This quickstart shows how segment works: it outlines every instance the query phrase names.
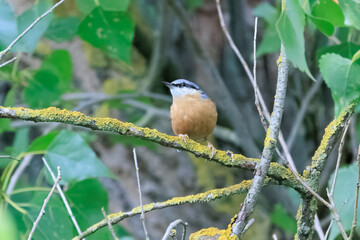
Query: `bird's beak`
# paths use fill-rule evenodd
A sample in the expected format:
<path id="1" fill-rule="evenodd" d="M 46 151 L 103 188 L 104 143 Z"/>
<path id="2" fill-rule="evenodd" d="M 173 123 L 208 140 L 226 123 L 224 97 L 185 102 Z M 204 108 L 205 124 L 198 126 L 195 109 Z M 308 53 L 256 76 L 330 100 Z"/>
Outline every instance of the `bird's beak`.
<path id="1" fill-rule="evenodd" d="M 168 82 L 162 81 L 164 85 L 165 85 L 170 88 L 171 86 L 172 88 L 172 84 Z"/>

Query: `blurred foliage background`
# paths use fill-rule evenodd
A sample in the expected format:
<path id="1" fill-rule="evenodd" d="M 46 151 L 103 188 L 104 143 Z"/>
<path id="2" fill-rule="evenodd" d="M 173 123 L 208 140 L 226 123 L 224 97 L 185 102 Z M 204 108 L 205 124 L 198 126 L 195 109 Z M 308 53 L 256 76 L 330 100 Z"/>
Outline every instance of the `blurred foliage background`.
<path id="1" fill-rule="evenodd" d="M 37 109 L 53 106 L 82 112 L 91 116 L 115 118 L 132 122 L 137 126 L 154 128 L 172 135 L 169 114 L 171 95 L 161 82 L 184 78 L 195 82 L 216 102 L 219 114 L 218 125 L 214 133 L 214 141 L 217 148 L 243 154 L 249 157 L 259 157 L 265 136 L 254 102 L 254 92 L 241 65 L 224 37 L 213 0 L 169 0 L 163 1 L 141 0 L 66 0 L 55 11 L 44 18 L 23 38 L 13 48 L 7 58 L 19 56 L 15 62 L 0 68 L 0 106 L 21 106 Z M 231 169 L 198 159 L 191 155 L 134 138 L 99 132 L 57 123 L 37 123 L 0 119 L 0 154 L 13 157 L 0 159 L 1 206 L 4 213 L 0 215 L 0 239 L 24 239 L 28 235 L 45 197 L 53 183 L 41 161 L 43 153 L 55 173 L 56 166 L 61 165 L 63 188 L 82 230 L 103 219 L 100 209 L 104 206 L 107 213 L 130 210 L 139 205 L 132 149 L 137 148 L 144 203 L 163 201 L 172 197 L 192 194 L 237 183 L 244 179 L 251 179 L 253 173 L 237 169 Z M 222 4 L 227 26 L 245 60 L 252 68 L 254 17 L 259 16 L 257 60 L 257 81 L 268 107 L 272 108 L 277 76 L 277 60 L 282 38 L 290 62 L 289 83 L 282 129 L 298 169 L 304 171 L 320 142 L 326 126 L 343 108 L 360 95 L 360 7 L 357 1 L 287 1 L 286 12 L 280 15 L 280 1 L 249 1 L 223 0 Z M 244 197 L 240 195 L 210 203 L 179 206 L 156 211 L 146 214 L 146 222 L 152 239 L 160 239 L 170 222 L 179 218 L 189 223 L 189 233 L 207 227 L 225 228 L 233 215 L 237 213 Z M 281 239 L 290 239 L 296 232 L 295 216 L 299 203 L 299 197 L 296 192 L 281 186 L 273 186 L 265 189 L 254 213 L 255 222 L 243 239 L 269 239 L 274 232 Z M 31 23 L 55 3 L 51 0 L 0 0 L 0 50 L 4 49 Z M 352 120 L 343 155 L 343 167 L 340 171 L 335 192 L 336 206 L 342 206 L 341 214 L 345 228 L 350 230 L 354 201 L 343 202 L 347 199 L 354 199 L 354 191 L 343 187 L 356 182 L 356 164 L 351 164 L 356 157 L 360 133 L 360 120 L 355 116 Z M 35 232 L 34 239 L 67 239 L 78 235 L 59 196 L 55 194 L 51 199 L 46 212 Z M 144 239 L 140 220 L 136 217 L 121 222 L 115 229 L 119 239 Z M 336 154 L 331 154 L 321 180 L 319 192 L 324 194 L 335 165 Z M 319 214 L 322 225 L 325 230 L 331 219 L 327 209 L 320 205 Z M 105 228 L 86 239 L 111 239 L 110 232 Z M 330 232 L 330 239 L 335 239 L 339 232 L 335 226 Z"/>

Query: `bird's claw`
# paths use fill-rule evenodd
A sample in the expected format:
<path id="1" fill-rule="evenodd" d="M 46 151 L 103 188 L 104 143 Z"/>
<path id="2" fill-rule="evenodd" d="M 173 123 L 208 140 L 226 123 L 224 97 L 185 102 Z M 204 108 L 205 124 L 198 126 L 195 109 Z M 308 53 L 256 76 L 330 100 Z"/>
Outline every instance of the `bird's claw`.
<path id="1" fill-rule="evenodd" d="M 208 145 L 208 149 L 211 150 L 212 153 L 210 159 L 214 158 L 213 157 L 216 153 L 216 149 L 213 145 L 213 144 L 208 141 L 207 143 Z"/>
<path id="2" fill-rule="evenodd" d="M 181 137 L 184 142 L 187 143 L 187 139 L 189 139 L 189 136 L 186 134 L 180 134 L 177 136 Z"/>

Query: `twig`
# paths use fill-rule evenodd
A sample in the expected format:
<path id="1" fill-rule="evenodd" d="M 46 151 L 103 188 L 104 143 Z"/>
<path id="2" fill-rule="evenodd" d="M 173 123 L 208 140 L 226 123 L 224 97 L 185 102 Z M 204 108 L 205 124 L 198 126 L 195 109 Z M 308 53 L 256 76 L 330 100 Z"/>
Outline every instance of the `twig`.
<path id="1" fill-rule="evenodd" d="M 64 2 L 64 0 L 61 0 L 54 5 L 48 10 L 40 16 L 31 24 L 14 40 L 10 43 L 6 49 L 0 52 L 0 61 L 4 55 L 11 50 L 11 49 L 16 42 L 17 42 L 29 31 L 43 18 L 53 11 L 54 9 Z"/>
<path id="2" fill-rule="evenodd" d="M 169 224 L 169 225 L 165 233 L 162 238 L 162 240 L 167 240 L 167 239 L 170 235 L 172 229 L 175 229 L 177 225 L 182 225 L 183 227 L 183 233 L 181 239 L 184 240 L 185 240 L 186 234 L 186 229 L 188 225 L 188 223 L 187 222 L 183 222 L 181 219 L 177 219 L 179 220 L 176 220 Z"/>
<path id="3" fill-rule="evenodd" d="M 255 99 L 255 105 L 258 111 L 260 118 L 260 119 L 265 130 L 268 128 L 267 123 L 260 105 L 259 102 L 259 98 L 258 93 L 259 91 L 257 83 L 256 72 L 256 43 L 257 33 L 258 17 L 256 17 L 255 20 L 254 32 L 253 45 L 254 50 L 253 53 L 253 62 L 254 60 L 253 67 L 253 78 L 254 86 L 253 84 Z M 220 11 L 221 13 L 221 9 L 220 7 Z M 225 29 L 226 31 L 226 26 Z"/>
<path id="4" fill-rule="evenodd" d="M 236 46 L 232 38 L 227 29 L 221 8 L 220 0 L 216 0 L 216 4 L 219 18 L 222 29 L 231 47 L 236 55 L 240 61 L 250 81 L 254 89 L 255 95 L 255 102 L 258 97 L 260 103 L 260 107 L 255 104 L 258 110 L 262 124 L 267 129 L 266 121 L 264 121 L 264 117 L 269 123 L 271 117 L 264 100 L 260 91 L 257 86 L 255 73 L 256 74 L 255 68 L 256 62 L 256 54 L 254 57 L 254 76 L 252 75 L 248 66 L 242 55 Z M 289 150 L 287 146 L 281 130 L 280 130 L 278 138 L 284 152 L 286 159 L 292 167 L 296 170 L 296 167 L 292 158 Z M 254 45 L 256 45 L 256 28 L 254 34 Z M 256 47 L 254 47 L 254 55 L 256 50 Z M 257 28 L 257 25 L 254 26 Z"/>
<path id="5" fill-rule="evenodd" d="M 273 240 L 278 240 L 277 235 L 274 233 L 272 236 Z"/>
<path id="6" fill-rule="evenodd" d="M 360 180 L 360 146 L 359 144 L 357 157 L 358 173 L 358 178 L 356 188 L 356 196 L 355 200 L 354 215 L 351 230 L 349 237 L 350 240 L 352 239 L 356 226 L 357 222 L 357 218 L 358 200 L 359 196 Z"/>
<path id="7" fill-rule="evenodd" d="M 44 201 L 44 203 L 37 218 L 33 224 L 33 226 L 30 233 L 28 237 L 28 240 L 30 240 L 31 239 L 38 224 L 41 218 L 45 213 L 45 208 L 50 199 L 50 198 L 59 182 L 61 179 L 61 177 L 60 166 L 57 166 L 57 168 L 58 174 L 54 184 L 51 190 L 48 195 Z"/>
<path id="8" fill-rule="evenodd" d="M 288 64 L 286 56 L 284 47 L 281 45 L 281 54 L 280 52 L 281 62 L 278 68 L 278 78 L 276 90 L 276 99 L 275 99 L 273 111 L 264 146 L 261 157 L 260 162 L 256 169 L 255 174 L 252 185 L 238 214 L 238 218 L 233 225 L 232 230 L 232 234 L 239 236 L 243 233 L 245 227 L 245 223 L 248 218 L 253 211 L 255 205 L 259 196 L 261 190 L 273 156 L 275 150 L 283 113 L 287 86 L 287 82 Z"/>
<path id="9" fill-rule="evenodd" d="M 332 207 L 329 208 L 333 216 L 334 221 L 336 222 L 344 239 L 348 240 L 348 237 L 345 230 L 342 225 L 340 217 L 335 207 L 335 204 L 332 196 L 331 196 L 329 191 L 328 188 L 326 189 L 329 200 Z"/>
<path id="10" fill-rule="evenodd" d="M 102 212 L 104 217 L 107 223 L 109 228 L 112 235 L 115 240 L 119 240 L 118 239 L 115 233 L 110 221 L 109 220 L 105 211 L 104 207 L 103 206 L 101 210 Z"/>
<path id="11" fill-rule="evenodd" d="M 337 161 L 336 166 L 334 172 L 334 176 L 331 188 L 330 193 L 331 198 L 333 198 L 333 195 L 336 181 L 339 167 L 340 165 L 342 154 L 343 147 L 345 139 L 346 134 L 351 120 L 351 118 L 349 118 L 348 121 L 347 120 L 344 127 L 344 131 L 343 133 L 339 144 L 338 153 Z"/>
<path id="12" fill-rule="evenodd" d="M 9 64 L 17 59 L 16 55 L 15 57 L 14 57 L 11 59 L 1 64 L 0 63 L 0 68 L 4 67 L 5 65 Z"/>
<path id="13" fill-rule="evenodd" d="M 249 220 L 245 227 L 243 232 L 245 233 L 253 224 L 255 221 L 255 219 L 253 218 Z"/>
<path id="14" fill-rule="evenodd" d="M 139 196 L 140 203 L 141 209 L 141 214 L 140 218 L 142 222 L 143 227 L 145 234 L 146 240 L 148 240 L 150 239 L 148 235 L 148 230 L 147 232 L 145 221 L 144 210 L 142 201 L 141 188 L 139 174 L 138 162 L 137 161 L 136 149 L 134 147 L 133 152 L 133 154 L 135 166 L 137 181 Z"/>
<path id="15" fill-rule="evenodd" d="M 319 195 L 309 186 L 308 185 L 305 181 L 302 180 L 298 174 L 294 171 L 293 170 L 289 164 L 288 166 L 288 162 L 286 163 L 289 168 L 293 171 L 293 173 L 297 179 L 310 193 L 320 201 L 326 206 L 330 209 L 334 207 L 323 198 Z"/>
<path id="16" fill-rule="evenodd" d="M 60 185 L 58 184 L 56 184 L 56 187 L 59 193 L 66 208 L 74 225 L 76 228 L 78 233 L 81 234 L 82 234 L 82 232 L 71 209 L 67 200 L 64 194 Z M 51 176 L 54 181 L 56 180 L 55 176 L 49 165 L 44 157 L 42 157 L 43 162 L 49 172 Z"/>
<path id="17" fill-rule="evenodd" d="M 325 234 L 325 239 L 327 239 L 330 232 L 330 230 L 333 224 L 333 219 L 332 219 L 329 225 Z"/>
<path id="18" fill-rule="evenodd" d="M 317 214 L 315 214 L 315 218 L 314 225 L 315 229 L 318 234 L 320 240 L 326 240 L 324 233 L 321 226 L 320 221 Z"/>
<path id="19" fill-rule="evenodd" d="M 31 154 L 27 155 L 26 155 L 18 167 L 12 175 L 8 186 L 6 190 L 6 195 L 10 195 L 14 188 L 19 178 L 25 169 L 30 163 L 32 159 L 33 155 L 29 155 Z"/>

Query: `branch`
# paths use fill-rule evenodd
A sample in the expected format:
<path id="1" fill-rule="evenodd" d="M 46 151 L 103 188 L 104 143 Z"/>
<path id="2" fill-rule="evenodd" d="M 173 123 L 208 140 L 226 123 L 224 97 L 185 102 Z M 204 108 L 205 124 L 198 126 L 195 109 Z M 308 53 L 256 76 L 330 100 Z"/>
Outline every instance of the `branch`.
<path id="1" fill-rule="evenodd" d="M 246 193 L 250 187 L 252 180 L 245 180 L 241 182 L 241 183 L 224 188 L 220 189 L 215 189 L 202 193 L 194 195 L 190 195 L 183 197 L 175 197 L 167 201 L 147 204 L 143 206 L 144 212 L 149 212 L 158 209 L 162 209 L 168 207 L 186 204 L 187 203 L 204 203 L 215 200 L 220 198 L 227 197 L 237 194 Z M 128 212 L 120 212 L 108 215 L 108 218 L 112 225 L 116 224 L 126 218 L 141 214 L 141 207 L 139 206 L 135 208 Z M 107 226 L 106 220 L 103 220 L 93 225 L 86 230 L 80 235 L 73 238 L 73 240 L 80 239 L 90 235 L 91 234 L 104 227 Z M 267 178 L 264 183 L 264 185 L 275 185 L 280 183 L 269 178 Z"/>
<path id="2" fill-rule="evenodd" d="M 133 151 L 133 155 L 135 167 L 137 183 L 138 187 L 139 199 L 141 210 L 141 214 L 140 219 L 142 223 L 145 235 L 145 239 L 148 240 L 150 239 L 148 233 L 145 222 L 144 210 L 142 200 L 141 187 L 140 182 L 139 171 L 137 159 L 136 150 L 134 147 Z"/>
<path id="3" fill-rule="evenodd" d="M 260 163 L 256 168 L 256 170 L 252 185 L 240 210 L 238 214 L 238 218 L 233 225 L 232 231 L 234 235 L 240 236 L 243 232 L 249 217 L 253 210 L 259 196 L 261 190 L 271 162 L 273 155 L 275 151 L 277 140 L 280 129 L 281 122 L 284 109 L 285 100 L 287 85 L 288 64 L 287 61 L 284 47 L 281 45 L 281 51 L 280 55 L 281 61 L 278 68 L 278 78 L 276 90 L 276 96 L 274 104 L 274 107 L 269 127 L 267 131 L 266 137 Z"/>
<path id="4" fill-rule="evenodd" d="M 44 201 L 44 203 L 37 218 L 33 224 L 33 226 L 30 233 L 28 237 L 28 240 L 30 240 L 31 239 L 38 224 L 41 218 L 45 213 L 45 208 L 51 197 L 56 187 L 61 179 L 61 175 L 60 168 L 59 166 L 57 167 L 58 173 L 58 174 L 54 184 L 51 190 L 48 195 Z"/>
<path id="5" fill-rule="evenodd" d="M 102 211 L 104 218 L 106 221 L 108 225 L 110 231 L 114 239 L 114 240 L 118 240 L 118 239 L 110 222 L 108 218 L 107 217 L 104 207 L 102 207 L 101 211 Z"/>
<path id="6" fill-rule="evenodd" d="M 352 102 L 341 114 L 326 127 L 324 135 L 322 140 L 312 159 L 312 163 L 311 167 L 303 172 L 303 176 L 306 180 L 309 187 L 313 189 L 318 189 L 319 182 L 322 171 L 323 172 L 326 161 L 330 153 L 340 139 L 344 130 L 346 123 L 353 114 L 355 107 L 360 103 L 360 98 Z M 312 239 L 312 236 L 314 224 L 314 216 L 317 210 L 317 203 L 315 198 L 310 194 L 307 196 L 302 196 L 302 205 L 297 216 L 298 222 L 298 230 L 297 234 L 299 239 Z"/>
<path id="7" fill-rule="evenodd" d="M 12 41 L 6 49 L 0 52 L 0 61 L 4 55 L 11 50 L 11 49 L 15 44 L 16 43 L 28 32 L 43 18 L 53 11 L 54 9 L 64 2 L 64 0 L 61 0 L 58 2 L 48 10 L 40 16 L 21 33 L 16 39 Z"/>
<path id="8" fill-rule="evenodd" d="M 360 179 L 360 146 L 359 144 L 357 156 L 358 174 L 358 178 L 356 188 L 356 195 L 354 211 L 354 215 L 352 223 L 351 231 L 349 237 L 350 240 L 352 239 L 354 232 L 356 228 L 357 221 L 357 217 L 358 201 L 359 197 Z"/>
<path id="9" fill-rule="evenodd" d="M 0 63 L 0 68 L 1 68 L 9 64 L 17 59 L 17 57 L 13 57 L 13 58 L 1 64 Z"/>
<path id="10" fill-rule="evenodd" d="M 202 145 L 190 139 L 185 143 L 181 137 L 171 136 L 160 132 L 155 129 L 136 127 L 133 123 L 122 122 L 116 119 L 90 117 L 78 112 L 60 109 L 52 107 L 40 110 L 33 110 L 25 108 L 10 108 L 0 107 L 0 118 L 7 118 L 18 119 L 37 122 L 60 122 L 88 128 L 95 130 L 114 132 L 126 136 L 132 136 L 146 140 L 155 142 L 161 145 L 178 149 L 190 152 L 199 157 L 212 161 L 228 167 L 235 167 L 254 171 L 260 160 L 253 158 L 248 158 L 240 154 L 234 154 L 230 157 L 225 151 L 217 150 L 215 155 L 211 158 L 212 153 L 207 146 Z M 282 184 L 293 188 L 301 193 L 307 192 L 291 173 L 289 169 L 276 163 L 272 163 L 267 175 Z"/>
<path id="11" fill-rule="evenodd" d="M 77 222 L 75 217 L 65 196 L 60 185 L 58 184 L 56 184 L 56 187 L 68 212 L 71 219 L 78 233 L 80 234 L 82 233 L 78 223 Z M 48 163 L 44 156 L 43 158 L 42 156 L 42 160 L 45 166 L 49 172 L 54 182 L 56 181 L 56 180 L 55 176 Z"/>
<path id="12" fill-rule="evenodd" d="M 184 222 L 180 219 L 179 219 L 177 220 L 176 220 L 171 223 L 170 224 L 167 229 L 163 237 L 162 236 L 162 240 L 167 240 L 171 233 L 171 230 L 175 229 L 177 225 L 182 225 L 183 227 L 183 233 L 181 239 L 181 240 L 185 240 L 186 234 L 186 229 L 188 225 L 188 223 Z"/>

